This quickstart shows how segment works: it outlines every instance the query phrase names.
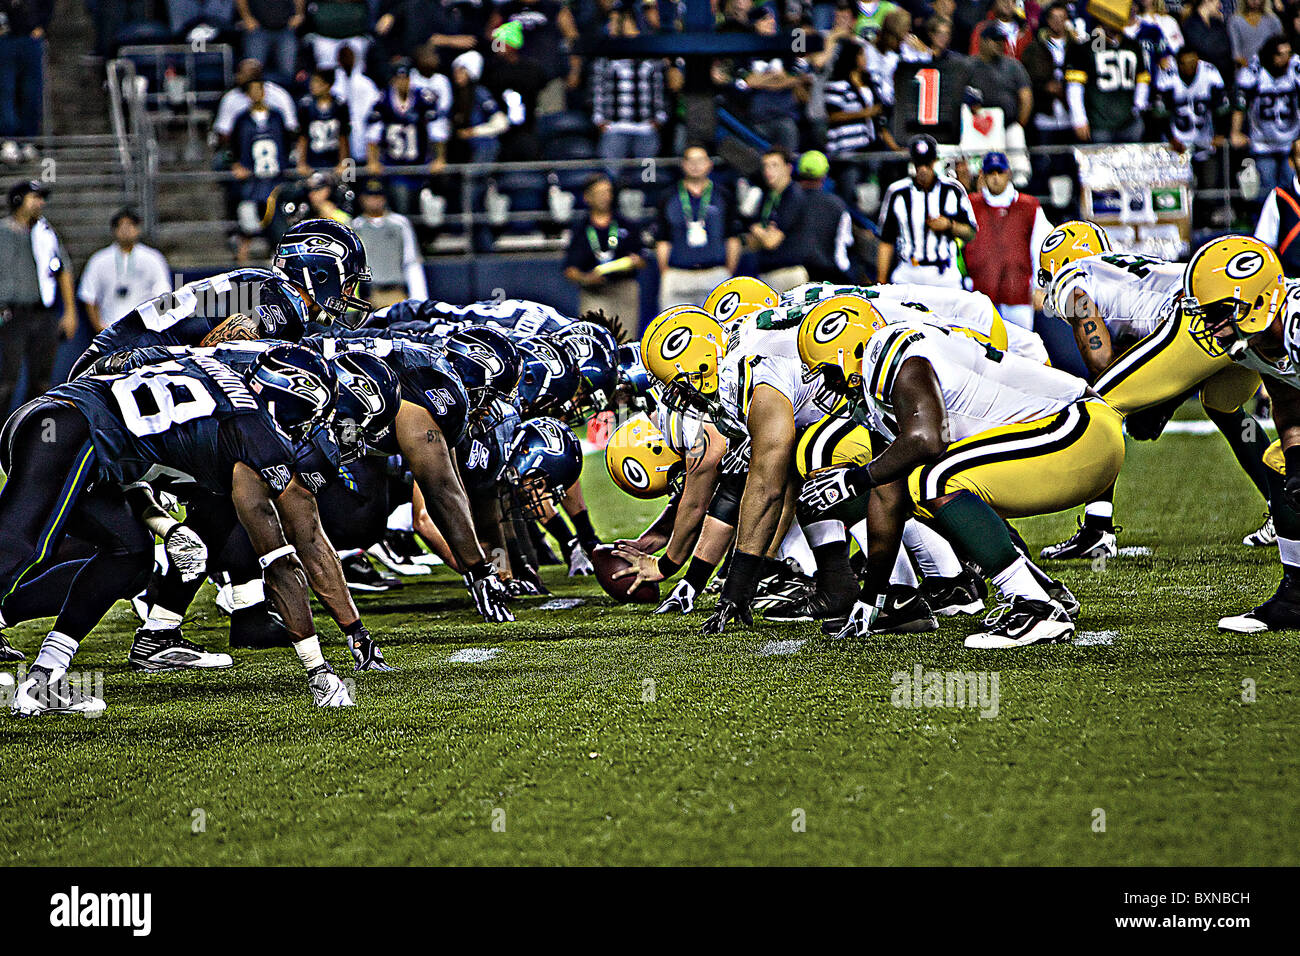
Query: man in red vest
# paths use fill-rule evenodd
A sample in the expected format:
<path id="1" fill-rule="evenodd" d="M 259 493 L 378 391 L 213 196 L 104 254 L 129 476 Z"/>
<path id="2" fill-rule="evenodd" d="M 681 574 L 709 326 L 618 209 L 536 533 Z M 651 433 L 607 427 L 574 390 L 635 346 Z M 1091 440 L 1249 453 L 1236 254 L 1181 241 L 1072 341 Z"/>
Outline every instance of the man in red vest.
<path id="1" fill-rule="evenodd" d="M 975 238 L 965 246 L 963 252 L 968 274 L 976 291 L 984 293 L 993 300 L 1005 320 L 1032 331 L 1034 322 L 1033 277 L 1038 248 L 1052 228 L 1036 199 L 1019 193 L 1011 184 L 1008 158 L 1002 152 L 990 152 L 983 159 L 983 188 L 970 199 L 978 227 Z"/>

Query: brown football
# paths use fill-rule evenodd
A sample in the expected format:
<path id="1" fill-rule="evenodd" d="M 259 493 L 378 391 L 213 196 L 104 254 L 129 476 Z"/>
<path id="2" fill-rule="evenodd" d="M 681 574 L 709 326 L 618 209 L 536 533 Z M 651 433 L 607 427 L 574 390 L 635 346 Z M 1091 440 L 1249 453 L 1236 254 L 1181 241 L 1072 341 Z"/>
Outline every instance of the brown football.
<path id="1" fill-rule="evenodd" d="M 647 604 L 658 603 L 660 598 L 660 589 L 658 583 L 644 583 L 629 595 L 628 588 L 634 577 L 614 579 L 613 574 L 631 566 L 627 560 L 615 554 L 615 545 L 604 544 L 595 548 L 590 556 L 595 572 L 595 577 L 606 593 L 621 603 L 640 603 Z"/>

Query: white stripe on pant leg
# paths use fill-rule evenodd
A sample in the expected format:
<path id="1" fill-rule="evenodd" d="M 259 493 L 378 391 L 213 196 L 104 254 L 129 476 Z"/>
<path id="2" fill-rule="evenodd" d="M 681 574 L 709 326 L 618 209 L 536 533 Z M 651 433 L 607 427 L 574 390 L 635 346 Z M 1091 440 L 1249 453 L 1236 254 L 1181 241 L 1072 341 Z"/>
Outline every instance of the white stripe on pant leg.
<path id="1" fill-rule="evenodd" d="M 1081 414 L 1078 404 L 1074 403 L 1067 408 L 1062 419 L 1042 433 L 1031 437 L 1014 439 L 1009 436 L 1005 440 L 999 439 L 993 444 L 983 444 L 965 449 L 942 459 L 929 469 L 925 479 L 924 500 L 934 500 L 944 494 L 940 486 L 940 476 L 946 477 L 961 469 L 963 463 L 995 453 L 1008 454 L 1035 449 L 1058 441 L 1063 433 L 1068 433 L 1079 421 Z"/>
<path id="2" fill-rule="evenodd" d="M 868 555 L 868 521 L 864 518 L 849 529 L 850 533 L 864 555 Z"/>
<path id="3" fill-rule="evenodd" d="M 903 537 L 903 544 L 911 554 L 924 576 L 949 578 L 959 576 L 963 570 L 961 563 L 949 542 L 940 534 L 915 519 L 909 519 L 904 526 Z"/>

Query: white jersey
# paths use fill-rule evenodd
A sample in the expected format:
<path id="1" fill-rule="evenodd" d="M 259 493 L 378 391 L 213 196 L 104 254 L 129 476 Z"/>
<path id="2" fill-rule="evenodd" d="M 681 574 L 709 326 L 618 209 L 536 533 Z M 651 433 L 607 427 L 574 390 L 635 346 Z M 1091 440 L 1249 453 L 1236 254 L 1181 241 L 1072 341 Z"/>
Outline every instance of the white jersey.
<path id="1" fill-rule="evenodd" d="M 1248 65 L 1239 70 L 1237 78 L 1238 107 L 1246 113 L 1252 153 L 1259 154 L 1286 152 L 1294 140 L 1300 137 L 1300 56 L 1293 55 L 1280 76 L 1276 77 L 1262 65 L 1257 54 Z"/>
<path id="2" fill-rule="evenodd" d="M 889 324 L 920 318 L 931 324 L 967 330 L 1001 348 L 1005 339 L 1005 350 L 1014 355 L 1045 364 L 1048 360 L 1046 348 L 1037 334 L 1004 321 L 991 299 L 984 293 L 907 283 L 890 283 L 874 286 L 848 286 L 829 283 L 806 283 L 781 294 L 780 303 L 790 309 L 803 308 L 805 315 L 811 305 L 837 294 L 854 294 L 869 299 Z"/>
<path id="3" fill-rule="evenodd" d="M 1213 152 L 1214 118 L 1227 108 L 1224 82 L 1217 68 L 1201 60 L 1190 82 L 1184 80 L 1176 67 L 1168 67 L 1160 70 L 1155 79 L 1156 95 L 1161 106 L 1169 116 L 1171 132 L 1176 140 L 1186 148 L 1193 150 L 1195 159 L 1204 159 Z"/>
<path id="4" fill-rule="evenodd" d="M 1111 336 L 1125 335 L 1142 338 L 1151 333 L 1172 315 L 1175 297 L 1182 289 L 1184 265 L 1137 255 L 1109 253 L 1079 259 L 1058 271 L 1049 284 L 1046 303 L 1055 314 L 1068 320 L 1072 315 L 1076 292 L 1088 295 Z"/>
<path id="5" fill-rule="evenodd" d="M 909 358 L 921 358 L 931 365 L 942 394 L 950 428 L 949 440 L 955 442 L 999 426 L 1032 421 L 1058 413 L 1087 394 L 1087 382 L 1069 373 L 995 350 L 971 338 L 919 321 L 880 328 L 868 341 L 863 363 L 863 391 L 872 410 L 872 426 L 892 438 L 897 434 L 891 397 L 898 370 Z"/>

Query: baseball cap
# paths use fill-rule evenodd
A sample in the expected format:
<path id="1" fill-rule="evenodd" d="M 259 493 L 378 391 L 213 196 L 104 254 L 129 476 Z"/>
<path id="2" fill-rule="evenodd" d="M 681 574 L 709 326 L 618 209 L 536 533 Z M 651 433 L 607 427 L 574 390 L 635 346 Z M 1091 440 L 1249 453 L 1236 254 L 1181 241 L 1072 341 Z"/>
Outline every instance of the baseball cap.
<path id="1" fill-rule="evenodd" d="M 382 180 L 376 177 L 365 179 L 360 190 L 360 195 L 385 195 L 385 190 Z"/>
<path id="2" fill-rule="evenodd" d="M 810 150 L 803 153 L 799 160 L 797 170 L 799 177 L 807 179 L 817 179 L 825 177 L 829 171 L 829 161 L 823 152 L 816 150 Z"/>
<path id="3" fill-rule="evenodd" d="M 915 165 L 925 165 L 932 164 L 937 160 L 938 146 L 937 141 L 931 136 L 927 134 L 920 134 L 911 139 L 908 146 L 911 162 Z"/>
<path id="4" fill-rule="evenodd" d="M 522 25 L 515 20 L 504 23 L 491 33 L 492 41 L 497 41 L 512 49 L 519 50 L 524 46 L 524 38 Z"/>
<path id="5" fill-rule="evenodd" d="M 1009 162 L 1007 156 L 1001 152 L 989 152 L 984 156 L 982 164 L 982 172 L 987 173 L 997 171 L 1005 172 L 1009 170 Z"/>
<path id="6" fill-rule="evenodd" d="M 407 58 L 400 58 L 392 65 L 391 72 L 391 76 L 409 76 L 413 70 L 412 61 Z"/>
<path id="7" fill-rule="evenodd" d="M 22 180 L 12 185 L 7 196 L 10 208 L 16 210 L 28 194 L 35 193 L 43 197 L 48 197 L 50 188 L 38 180 Z"/>

